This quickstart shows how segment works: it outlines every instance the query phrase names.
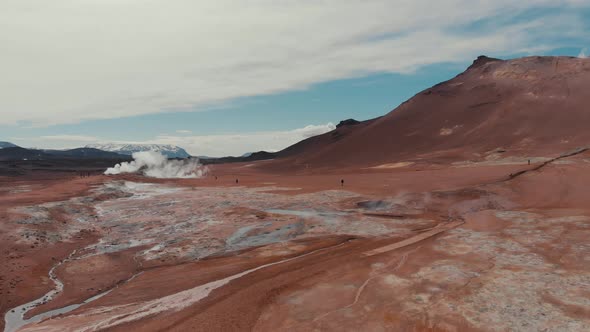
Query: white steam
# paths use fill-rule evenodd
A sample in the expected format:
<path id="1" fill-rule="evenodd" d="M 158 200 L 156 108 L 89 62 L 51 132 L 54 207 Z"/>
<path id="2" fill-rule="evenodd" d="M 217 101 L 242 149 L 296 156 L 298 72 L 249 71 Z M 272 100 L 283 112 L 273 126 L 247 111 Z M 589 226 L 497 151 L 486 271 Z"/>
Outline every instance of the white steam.
<path id="1" fill-rule="evenodd" d="M 134 152 L 131 156 L 135 159 L 130 162 L 124 162 L 107 169 L 103 174 L 110 175 L 125 173 L 133 173 L 141 171 L 146 176 L 158 178 L 196 178 L 204 176 L 207 172 L 207 168 L 199 163 L 198 159 L 168 160 L 167 157 L 158 152 L 150 151 Z"/>
<path id="2" fill-rule="evenodd" d="M 586 53 L 587 49 L 585 48 L 583 48 L 578 55 L 578 58 L 586 58 L 589 56 Z"/>

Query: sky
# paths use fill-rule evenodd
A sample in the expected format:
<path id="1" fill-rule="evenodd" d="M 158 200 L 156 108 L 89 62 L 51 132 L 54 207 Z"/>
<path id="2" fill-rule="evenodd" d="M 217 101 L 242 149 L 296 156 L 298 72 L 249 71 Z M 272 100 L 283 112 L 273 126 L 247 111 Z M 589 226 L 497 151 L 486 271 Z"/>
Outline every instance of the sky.
<path id="1" fill-rule="evenodd" d="M 69 148 L 105 142 L 175 144 L 195 155 L 220 156 L 263 150 L 279 150 L 302 139 L 331 130 L 341 120 L 349 118 L 363 120 L 383 115 L 420 91 L 460 73 L 479 55 L 507 58 L 532 55 L 562 55 L 586 57 L 590 52 L 590 0 L 479 1 L 475 0 L 405 1 L 293 0 L 206 1 L 186 0 L 0 0 L 0 141 L 9 141 L 25 147 Z"/>

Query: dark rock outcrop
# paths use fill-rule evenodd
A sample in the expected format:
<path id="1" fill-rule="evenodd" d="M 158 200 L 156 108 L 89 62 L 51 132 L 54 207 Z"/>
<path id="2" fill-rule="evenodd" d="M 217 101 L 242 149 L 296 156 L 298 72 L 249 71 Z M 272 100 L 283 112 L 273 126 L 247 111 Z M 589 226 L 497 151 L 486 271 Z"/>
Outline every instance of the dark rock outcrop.
<path id="1" fill-rule="evenodd" d="M 343 126 L 347 126 L 360 124 L 362 122 L 352 119 L 353 118 L 349 119 L 348 119 L 340 121 L 336 127 L 337 128 L 339 128 Z"/>

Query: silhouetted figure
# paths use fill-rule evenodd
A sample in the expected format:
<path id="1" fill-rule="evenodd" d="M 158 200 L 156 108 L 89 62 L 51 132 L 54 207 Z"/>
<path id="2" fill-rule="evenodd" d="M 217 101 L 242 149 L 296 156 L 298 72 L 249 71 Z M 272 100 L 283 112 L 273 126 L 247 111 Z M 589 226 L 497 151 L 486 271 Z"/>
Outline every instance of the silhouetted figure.
<path id="1" fill-rule="evenodd" d="M 530 158 L 528 161 L 528 165 L 532 164 L 531 163 Z"/>
<path id="2" fill-rule="evenodd" d="M 239 182 L 237 178 L 236 177 L 235 183 L 238 184 Z"/>
<path id="3" fill-rule="evenodd" d="M 344 184 L 344 179 L 341 179 L 341 186 L 345 185 Z"/>

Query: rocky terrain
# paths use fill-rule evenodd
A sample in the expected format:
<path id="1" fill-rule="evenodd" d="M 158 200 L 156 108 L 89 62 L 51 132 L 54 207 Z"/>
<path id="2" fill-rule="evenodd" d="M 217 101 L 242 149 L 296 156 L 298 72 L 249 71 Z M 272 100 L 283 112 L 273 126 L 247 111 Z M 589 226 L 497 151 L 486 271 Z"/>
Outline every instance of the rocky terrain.
<path id="1" fill-rule="evenodd" d="M 588 99 L 582 91 L 589 78 L 590 59 L 532 57 L 506 61 L 480 57 L 465 73 L 423 92 L 385 116 L 365 122 L 345 121 L 335 131 L 305 140 L 281 152 L 274 159 L 210 165 L 204 178 L 156 179 L 134 174 L 112 176 L 59 172 L 37 169 L 18 176 L 0 176 L 0 311 L 5 315 L 0 327 L 7 331 L 188 331 L 299 331 L 322 330 L 355 331 L 586 331 L 590 323 L 590 206 L 590 157 L 588 132 L 583 128 L 590 114 L 582 105 Z"/>

